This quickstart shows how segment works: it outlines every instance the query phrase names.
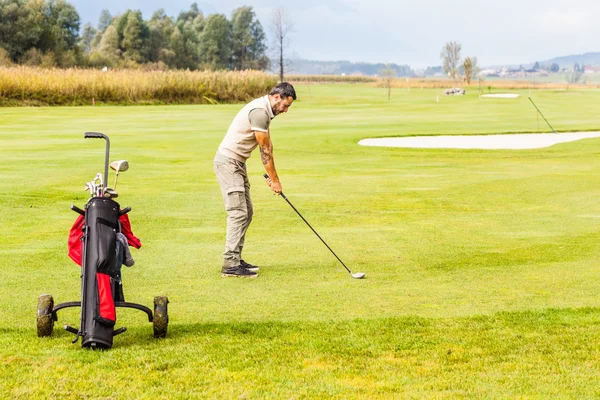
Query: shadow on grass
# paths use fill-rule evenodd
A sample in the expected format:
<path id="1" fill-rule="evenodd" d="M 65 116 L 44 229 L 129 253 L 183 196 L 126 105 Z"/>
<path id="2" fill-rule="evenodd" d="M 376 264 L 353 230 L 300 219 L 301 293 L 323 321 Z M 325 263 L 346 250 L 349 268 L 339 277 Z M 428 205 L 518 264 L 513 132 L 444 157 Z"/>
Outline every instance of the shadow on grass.
<path id="1" fill-rule="evenodd" d="M 569 338 L 575 332 L 587 332 L 586 336 L 600 336 L 600 308 L 585 307 L 581 308 L 550 309 L 514 312 L 502 312 L 490 315 L 448 318 L 399 317 L 393 318 L 321 322 L 276 322 L 188 323 L 181 324 L 171 321 L 165 339 L 154 339 L 152 324 L 137 322 L 131 323 L 126 332 L 115 337 L 113 349 L 142 348 L 167 350 L 171 348 L 193 344 L 197 346 L 217 346 L 222 349 L 259 347 L 270 348 L 274 351 L 283 346 L 301 349 L 312 349 L 320 353 L 335 354 L 345 357 L 352 355 L 368 355 L 374 348 L 378 351 L 409 351 L 426 348 L 430 349 L 459 342 L 468 347 L 477 345 L 484 338 L 487 346 L 504 342 L 502 347 L 528 336 L 560 337 L 578 340 L 582 338 Z M 81 347 L 81 340 L 71 346 L 70 342 L 75 336 L 56 325 L 50 338 L 37 338 L 35 329 L 0 328 L 0 337 L 9 341 L 47 341 L 42 347 L 67 346 Z"/>

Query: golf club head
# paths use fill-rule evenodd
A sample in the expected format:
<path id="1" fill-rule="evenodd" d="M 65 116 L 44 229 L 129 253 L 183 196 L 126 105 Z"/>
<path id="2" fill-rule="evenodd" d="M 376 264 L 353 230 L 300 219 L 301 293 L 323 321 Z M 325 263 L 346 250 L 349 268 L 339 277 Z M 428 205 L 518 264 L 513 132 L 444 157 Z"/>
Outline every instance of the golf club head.
<path id="1" fill-rule="evenodd" d="M 110 164 L 111 169 L 112 169 L 118 172 L 123 172 L 128 170 L 129 166 L 128 161 L 126 160 L 117 160 L 119 161 L 114 161 L 111 163 Z"/>
<path id="2" fill-rule="evenodd" d="M 359 272 L 355 273 L 353 273 L 351 274 L 353 278 L 358 279 L 363 279 L 365 277 L 365 273 Z"/>
<path id="3" fill-rule="evenodd" d="M 117 198 L 118 196 L 118 194 L 114 189 L 108 188 L 104 191 L 104 197 L 109 198 Z"/>
<path id="4" fill-rule="evenodd" d="M 116 172 L 114 184 L 114 188 L 116 189 L 117 181 L 119 173 L 119 172 L 123 172 L 128 170 L 129 166 L 128 161 L 124 160 L 117 160 L 119 161 L 115 161 L 110 164 L 111 169 L 115 170 Z"/>
<path id="5" fill-rule="evenodd" d="M 89 190 L 90 192 L 90 194 L 92 197 L 95 191 L 95 184 L 92 182 L 87 182 L 85 187 L 84 190 L 85 191 Z"/>

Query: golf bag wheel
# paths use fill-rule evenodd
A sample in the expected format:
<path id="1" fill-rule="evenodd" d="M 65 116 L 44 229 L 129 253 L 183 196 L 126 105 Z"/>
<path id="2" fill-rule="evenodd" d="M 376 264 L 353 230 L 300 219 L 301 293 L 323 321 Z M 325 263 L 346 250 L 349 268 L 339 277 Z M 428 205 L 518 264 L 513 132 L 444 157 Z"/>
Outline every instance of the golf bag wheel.
<path id="1" fill-rule="evenodd" d="M 168 314 L 167 310 L 168 298 L 165 296 L 156 296 L 154 299 L 154 313 L 153 317 L 154 337 L 157 338 L 163 338 L 166 336 L 168 324 Z"/>
<path id="2" fill-rule="evenodd" d="M 54 320 L 52 312 L 54 305 L 53 297 L 50 295 L 40 295 L 38 299 L 37 314 L 37 333 L 38 337 L 42 337 L 51 336 L 52 332 L 53 332 Z"/>

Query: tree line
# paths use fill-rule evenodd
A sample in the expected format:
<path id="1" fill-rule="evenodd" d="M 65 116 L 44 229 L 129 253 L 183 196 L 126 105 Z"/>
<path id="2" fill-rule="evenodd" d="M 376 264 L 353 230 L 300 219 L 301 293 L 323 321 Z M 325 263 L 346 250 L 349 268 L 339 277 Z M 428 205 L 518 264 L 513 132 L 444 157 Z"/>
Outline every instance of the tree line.
<path id="1" fill-rule="evenodd" d="M 149 20 L 144 20 L 140 10 L 127 10 L 124 14 L 113 15 L 106 9 L 102 11 L 96 28 L 88 23 L 81 28 L 80 16 L 73 5 L 64 0 L 0 0 L 0 65 L 13 63 L 51 67 L 117 67 L 158 69 L 263 70 L 268 69 L 270 61 L 267 55 L 266 34 L 252 7 L 242 6 L 233 11 L 230 20 L 223 14 L 204 15 L 194 2 L 187 11 L 183 11 L 175 18 L 166 15 L 163 9 L 156 10 Z"/>

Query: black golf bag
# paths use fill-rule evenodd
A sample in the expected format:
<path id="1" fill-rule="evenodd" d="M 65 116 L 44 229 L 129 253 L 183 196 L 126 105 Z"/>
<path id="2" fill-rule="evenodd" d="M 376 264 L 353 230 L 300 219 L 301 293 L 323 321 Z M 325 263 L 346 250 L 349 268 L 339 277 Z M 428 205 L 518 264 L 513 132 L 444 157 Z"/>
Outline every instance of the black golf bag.
<path id="1" fill-rule="evenodd" d="M 117 282 L 116 247 L 117 240 L 116 235 L 119 230 L 119 204 L 109 198 L 94 197 L 86 204 L 84 231 L 84 245 L 82 269 L 82 326 L 83 330 L 82 347 L 93 346 L 112 347 L 114 326 L 116 321 L 115 301 L 120 300 L 115 298 L 115 291 Z"/>
<path id="2" fill-rule="evenodd" d="M 154 301 L 154 313 L 148 308 L 142 305 L 125 301 L 121 281 L 121 266 L 125 261 L 124 253 L 128 254 L 128 243 L 138 248 L 142 245 L 139 239 L 132 234 L 127 213 L 132 209 L 128 207 L 122 210 L 117 202 L 112 199 L 118 196 L 115 190 L 106 187 L 108 176 L 108 162 L 110 142 L 107 136 L 101 133 L 87 132 L 84 138 L 102 138 L 106 140 L 106 156 L 104 177 L 99 173 L 101 184 L 91 186 L 91 197 L 83 210 L 71 205 L 71 209 L 80 215 L 73 226 L 69 239 L 69 257 L 81 266 L 81 301 L 68 302 L 55 305 L 51 295 L 41 295 L 38 300 L 37 331 L 39 337 L 51 336 L 58 310 L 69 307 L 81 307 L 80 329 L 65 325 L 67 331 L 76 334 L 75 342 L 82 336 L 82 347 L 107 349 L 113 346 L 113 337 L 126 331 L 125 326 L 115 330 L 116 316 L 116 307 L 124 307 L 137 309 L 146 313 L 149 321 L 154 324 L 154 337 L 160 338 L 166 336 L 168 321 L 167 308 L 168 300 L 166 296 L 155 296 Z M 116 166 L 117 171 L 126 170 Z M 123 164 L 129 164 L 124 159 Z"/>

